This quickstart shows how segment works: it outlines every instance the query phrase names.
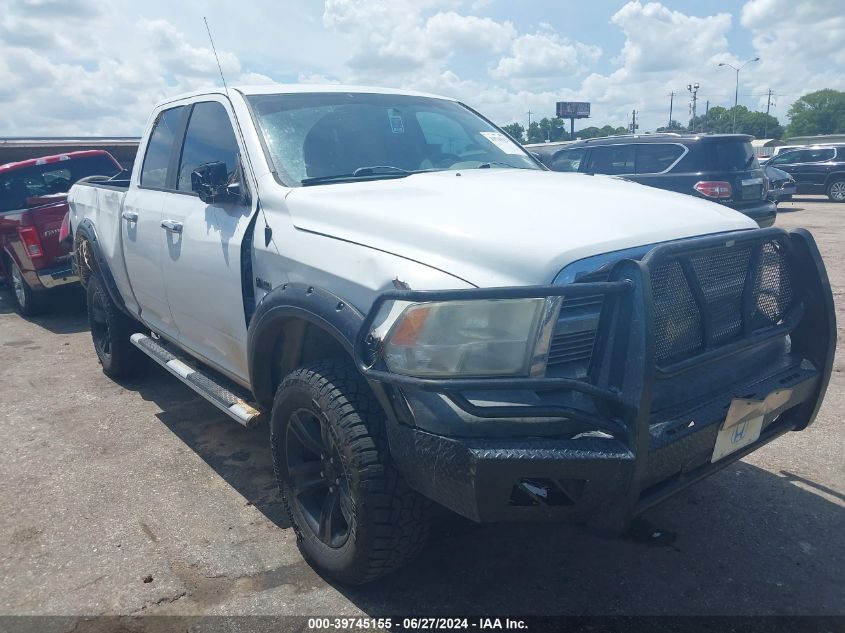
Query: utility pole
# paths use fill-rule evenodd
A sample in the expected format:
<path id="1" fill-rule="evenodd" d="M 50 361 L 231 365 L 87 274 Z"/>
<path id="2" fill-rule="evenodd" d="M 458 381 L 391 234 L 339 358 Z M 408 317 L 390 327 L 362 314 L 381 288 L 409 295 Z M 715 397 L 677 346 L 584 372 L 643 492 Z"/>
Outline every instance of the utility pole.
<path id="1" fill-rule="evenodd" d="M 692 116 L 690 123 L 690 128 L 693 133 L 695 130 L 696 107 L 697 105 L 697 93 L 701 85 L 697 82 L 693 84 L 688 84 L 687 88 L 691 95 L 691 103 L 690 108 Z"/>
<path id="2" fill-rule="evenodd" d="M 528 128 L 526 129 L 530 130 L 531 120 L 532 111 L 529 109 L 527 113 L 528 119 Z"/>
<path id="3" fill-rule="evenodd" d="M 632 110 L 632 121 L 630 125 L 630 129 L 632 134 L 636 134 L 636 131 L 638 127 L 638 125 L 636 122 L 636 118 L 637 114 L 636 110 Z"/>
<path id="4" fill-rule="evenodd" d="M 706 100 L 705 119 L 704 123 L 703 130 L 706 133 L 708 130 L 709 116 L 709 100 Z"/>
<path id="5" fill-rule="evenodd" d="M 674 91 L 670 91 L 670 102 L 669 117 L 668 128 L 671 129 L 673 112 L 673 103 L 674 97 L 676 93 Z"/>
<path id="6" fill-rule="evenodd" d="M 767 100 L 766 117 L 764 121 L 764 133 L 763 138 L 767 138 L 768 120 L 770 114 L 770 110 L 772 105 L 772 99 L 773 93 L 772 89 L 769 89 L 768 92 Z"/>

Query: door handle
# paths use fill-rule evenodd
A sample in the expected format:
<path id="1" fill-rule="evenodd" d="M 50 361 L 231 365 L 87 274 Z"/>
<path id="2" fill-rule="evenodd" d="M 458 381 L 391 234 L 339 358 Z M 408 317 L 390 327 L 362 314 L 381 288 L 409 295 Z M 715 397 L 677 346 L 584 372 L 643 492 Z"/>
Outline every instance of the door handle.
<path id="1" fill-rule="evenodd" d="M 138 219 L 138 213 L 129 211 L 122 211 L 122 218 L 130 223 L 137 223 Z"/>
<path id="2" fill-rule="evenodd" d="M 176 233 L 182 233 L 183 227 L 183 223 L 170 220 L 165 220 L 161 222 L 161 227 L 169 232 Z"/>

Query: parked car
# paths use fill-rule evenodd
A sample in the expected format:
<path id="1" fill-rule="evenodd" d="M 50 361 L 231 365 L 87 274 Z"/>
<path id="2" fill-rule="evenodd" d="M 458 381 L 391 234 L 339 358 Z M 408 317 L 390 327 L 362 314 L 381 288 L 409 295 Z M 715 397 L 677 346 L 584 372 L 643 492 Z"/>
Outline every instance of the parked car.
<path id="1" fill-rule="evenodd" d="M 137 373 L 149 357 L 241 425 L 269 417 L 269 444 L 285 503 L 303 556 L 320 571 L 346 584 L 368 582 L 415 558 L 425 544 L 433 502 L 475 521 L 579 521 L 619 534 L 637 514 L 785 433 L 805 429 L 819 408 L 831 372 L 836 333 L 832 293 L 814 240 L 805 230 L 759 229 L 751 219 L 722 205 L 609 177 L 550 173 L 500 130 L 458 101 L 411 92 L 331 85 L 245 87 L 194 93 L 162 102 L 151 115 L 130 180 L 78 182 L 69 194 L 76 260 L 87 294 L 93 346 L 105 372 L 114 377 Z M 742 142 L 723 148 L 739 168 L 746 162 Z"/>
<path id="2" fill-rule="evenodd" d="M 109 153 L 101 150 L 73 152 L 0 165 L 0 270 L 12 295 L 16 307 L 23 315 L 32 315 L 42 310 L 47 304 L 50 289 L 79 281 L 71 267 L 71 245 L 60 243 L 60 229 L 68 211 L 67 192 L 76 180 L 96 174 L 112 176 L 121 171 L 121 167 Z"/>
<path id="3" fill-rule="evenodd" d="M 768 181 L 768 198 L 776 203 L 790 200 L 797 191 L 796 183 L 792 176 L 786 172 L 769 165 L 764 165 L 764 174 Z"/>
<path id="4" fill-rule="evenodd" d="M 553 144 L 532 147 L 532 151 L 552 170 L 559 171 L 616 175 L 645 185 L 692 195 L 715 201 L 748 215 L 762 227 L 772 226 L 776 217 L 776 206 L 767 196 L 764 176 L 750 143 L 752 136 L 725 134 L 704 135 L 662 133 L 660 134 L 615 136 L 585 140 L 560 146 Z"/>
<path id="5" fill-rule="evenodd" d="M 770 159 L 765 164 L 787 172 L 795 179 L 798 194 L 817 194 L 827 195 L 829 199 L 835 202 L 845 202 L 845 144 L 832 145 L 805 147 L 782 152 Z"/>

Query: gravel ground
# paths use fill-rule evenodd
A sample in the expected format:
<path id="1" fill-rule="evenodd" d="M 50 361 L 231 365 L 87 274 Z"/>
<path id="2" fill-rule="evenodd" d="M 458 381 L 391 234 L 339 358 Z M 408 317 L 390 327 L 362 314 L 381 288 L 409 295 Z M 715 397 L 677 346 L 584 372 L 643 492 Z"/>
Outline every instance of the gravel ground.
<path id="1" fill-rule="evenodd" d="M 12 311 L 8 293 L 0 296 L 0 614 L 98 615 L 103 614 L 388 614 L 698 614 L 845 614 L 845 433 L 842 422 L 845 400 L 844 355 L 840 352 L 826 400 L 816 424 L 806 432 L 789 434 L 645 514 L 627 539 L 605 540 L 568 525 L 476 526 L 457 520 L 445 522 L 418 563 L 376 584 L 354 590 L 326 582 L 303 562 L 281 507 L 272 474 L 267 427 L 245 431 L 157 367 L 145 379 L 116 384 L 102 374 L 92 348 L 81 296 L 75 292 L 63 292 L 52 315 L 24 320 Z M 815 197 L 784 204 L 777 225 L 810 228 L 820 244 L 835 292 L 840 325 L 845 291 L 845 207 Z"/>

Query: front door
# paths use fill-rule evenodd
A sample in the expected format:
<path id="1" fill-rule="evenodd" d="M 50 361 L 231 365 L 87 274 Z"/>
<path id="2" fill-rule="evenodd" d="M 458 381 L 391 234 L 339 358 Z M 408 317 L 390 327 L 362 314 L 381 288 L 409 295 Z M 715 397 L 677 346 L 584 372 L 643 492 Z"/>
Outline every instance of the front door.
<path id="1" fill-rule="evenodd" d="M 200 165 L 217 161 L 225 163 L 231 182 L 241 178 L 240 152 L 227 103 L 221 99 L 194 103 L 189 117 L 179 162 L 176 181 L 177 194 L 170 194 L 162 211 L 164 224 L 170 228 L 165 231 L 162 265 L 169 304 L 178 329 L 181 344 L 231 376 L 245 380 L 248 376 L 246 353 L 246 326 L 242 285 L 242 243 L 251 219 L 254 203 L 205 204 L 191 189 L 191 173 Z"/>

